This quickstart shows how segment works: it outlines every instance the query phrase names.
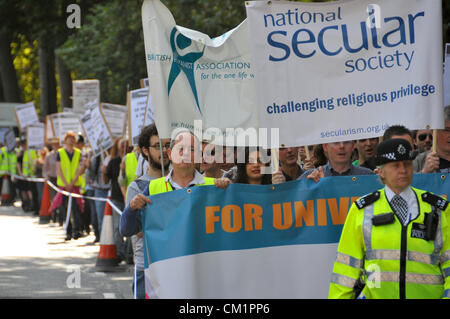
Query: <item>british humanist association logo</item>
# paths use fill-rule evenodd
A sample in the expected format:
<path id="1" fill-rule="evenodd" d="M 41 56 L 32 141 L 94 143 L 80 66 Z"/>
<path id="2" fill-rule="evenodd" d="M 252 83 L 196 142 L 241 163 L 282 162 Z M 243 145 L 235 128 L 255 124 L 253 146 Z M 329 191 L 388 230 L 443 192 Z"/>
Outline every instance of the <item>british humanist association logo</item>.
<path id="1" fill-rule="evenodd" d="M 178 50 L 185 50 L 193 46 L 192 40 L 184 35 L 180 32 L 174 27 L 171 32 L 170 38 L 170 42 L 173 54 L 173 58 L 168 80 L 168 94 L 170 94 L 171 89 L 175 81 L 182 71 L 186 76 L 195 99 L 198 110 L 202 114 L 199 104 L 197 90 L 194 75 L 194 63 L 200 59 L 203 55 L 206 46 L 204 44 L 202 51 L 198 52 L 191 52 L 181 55 Z"/>

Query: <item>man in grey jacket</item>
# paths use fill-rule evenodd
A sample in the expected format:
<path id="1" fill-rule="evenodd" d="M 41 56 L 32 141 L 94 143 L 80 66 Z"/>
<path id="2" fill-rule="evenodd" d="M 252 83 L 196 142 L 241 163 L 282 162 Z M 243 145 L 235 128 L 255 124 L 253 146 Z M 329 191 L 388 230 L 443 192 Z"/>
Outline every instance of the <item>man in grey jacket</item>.
<path id="1" fill-rule="evenodd" d="M 433 172 L 450 173 L 450 106 L 446 106 L 444 110 L 445 128 L 437 131 L 436 142 L 436 152 L 430 151 L 419 154 L 413 163 L 414 171 L 416 173 L 435 173 Z"/>
<path id="2" fill-rule="evenodd" d="M 151 124 L 143 128 L 140 135 L 138 144 L 142 154 L 148 162 L 148 167 L 144 175 L 132 182 L 130 184 L 127 190 L 125 206 L 128 206 L 131 200 L 137 195 L 143 192 L 148 186 L 150 181 L 157 178 L 162 177 L 162 166 L 164 166 L 164 171 L 168 172 L 170 162 L 167 153 L 167 151 L 170 146 L 170 139 L 164 139 L 160 141 L 155 124 Z M 128 235 L 132 235 L 132 240 L 134 248 L 134 255 L 135 269 L 132 287 L 135 299 L 145 299 L 144 257 L 142 231 L 135 234 L 125 234 Z M 163 155 L 163 165 L 161 161 L 160 143 L 162 143 Z"/>

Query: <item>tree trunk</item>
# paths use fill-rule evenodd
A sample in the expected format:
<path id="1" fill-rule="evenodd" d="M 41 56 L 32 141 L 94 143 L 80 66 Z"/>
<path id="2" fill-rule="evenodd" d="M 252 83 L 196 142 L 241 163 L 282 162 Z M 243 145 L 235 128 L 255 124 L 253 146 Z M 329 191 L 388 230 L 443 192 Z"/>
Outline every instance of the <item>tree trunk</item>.
<path id="1" fill-rule="evenodd" d="M 63 60 L 56 55 L 56 63 L 58 74 L 61 100 L 61 111 L 65 108 L 72 108 L 72 102 L 71 98 L 72 94 L 72 82 L 70 70 L 67 67 Z"/>
<path id="2" fill-rule="evenodd" d="M 39 48 L 39 73 L 41 97 L 40 101 L 41 107 L 41 111 L 40 115 L 43 116 L 58 112 L 57 107 L 56 90 L 55 67 L 55 60 L 54 47 L 48 36 L 44 34 L 40 35 Z"/>
<path id="3" fill-rule="evenodd" d="M 21 102 L 20 91 L 11 53 L 10 42 L 8 35 L 4 32 L 0 32 L 0 84 L 2 87 L 3 98 L 5 102 Z"/>

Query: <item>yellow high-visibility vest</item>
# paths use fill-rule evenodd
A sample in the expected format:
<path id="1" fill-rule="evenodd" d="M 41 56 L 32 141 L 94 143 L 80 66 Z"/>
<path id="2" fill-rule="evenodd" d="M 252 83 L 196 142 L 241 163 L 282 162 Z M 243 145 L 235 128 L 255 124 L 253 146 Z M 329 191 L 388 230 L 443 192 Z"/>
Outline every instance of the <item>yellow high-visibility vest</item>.
<path id="1" fill-rule="evenodd" d="M 22 164 L 22 172 L 23 176 L 30 177 L 34 177 L 35 175 L 35 164 L 37 157 L 36 151 L 32 149 L 29 149 L 24 152 Z"/>
<path id="2" fill-rule="evenodd" d="M 125 165 L 126 183 L 127 189 L 131 182 L 135 180 L 136 176 L 136 172 L 138 161 L 137 155 L 133 152 L 126 154 Z"/>
<path id="3" fill-rule="evenodd" d="M 153 180 L 149 183 L 149 195 L 153 195 L 166 192 L 173 191 L 171 184 L 165 181 L 165 177 L 161 177 Z M 196 184 L 195 186 L 215 185 L 214 184 L 214 178 L 203 177 L 205 182 L 206 183 L 200 184 Z"/>
<path id="4" fill-rule="evenodd" d="M 61 171 L 65 179 L 70 184 L 75 177 L 77 172 L 80 160 L 81 154 L 80 150 L 74 147 L 74 153 L 70 161 L 65 149 L 61 147 L 58 151 L 60 158 Z M 65 187 L 66 186 L 63 181 L 58 174 L 57 179 L 57 185 L 61 187 Z M 80 175 L 74 185 L 75 186 L 81 186 L 82 181 Z"/>
<path id="5" fill-rule="evenodd" d="M 329 290 L 329 298 L 355 298 L 386 299 L 409 298 L 421 299 L 430 298 L 450 298 L 450 238 L 448 221 L 450 217 L 450 205 L 443 199 L 438 200 L 441 206 L 437 205 L 431 205 L 429 198 L 435 196 L 422 190 L 412 188 L 418 200 L 419 215 L 405 226 L 401 224 L 398 218 L 394 215 L 382 215 L 394 213 L 386 197 L 384 189 L 364 197 L 360 200 L 353 203 L 350 209 L 341 235 Z M 434 240 L 427 240 L 425 234 L 426 227 L 425 219 L 429 219 L 433 210 L 439 217 L 439 222 Z M 360 295 L 356 297 L 354 287 L 361 275 L 364 286 Z M 379 222 L 381 214 L 385 222 Z"/>
<path id="6" fill-rule="evenodd" d="M 0 149 L 0 176 L 2 176 L 6 174 L 8 174 L 9 162 L 8 154 L 7 151 L 6 146 L 5 146 Z"/>
<path id="7" fill-rule="evenodd" d="M 16 175 L 17 173 L 17 156 L 15 151 L 14 150 L 8 153 L 8 165 L 9 163 L 8 170 L 10 175 Z"/>

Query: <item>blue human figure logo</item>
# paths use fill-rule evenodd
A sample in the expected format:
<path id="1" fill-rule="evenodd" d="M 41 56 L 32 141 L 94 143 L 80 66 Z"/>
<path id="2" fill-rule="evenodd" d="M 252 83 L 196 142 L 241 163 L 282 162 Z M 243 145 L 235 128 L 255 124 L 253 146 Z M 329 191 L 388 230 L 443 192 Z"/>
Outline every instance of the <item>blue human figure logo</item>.
<path id="1" fill-rule="evenodd" d="M 205 47 L 204 45 L 202 52 L 191 52 L 181 56 L 178 52 L 177 47 L 182 50 L 188 47 L 192 44 L 192 40 L 180 33 L 179 32 L 176 36 L 177 30 L 175 26 L 171 32 L 170 39 L 171 46 L 173 54 L 173 60 L 171 68 L 169 75 L 168 84 L 168 93 L 169 95 L 174 82 L 182 70 L 187 78 L 194 96 L 200 114 L 202 114 L 199 104 L 195 80 L 194 75 L 194 63 L 202 57 L 204 53 Z"/>

